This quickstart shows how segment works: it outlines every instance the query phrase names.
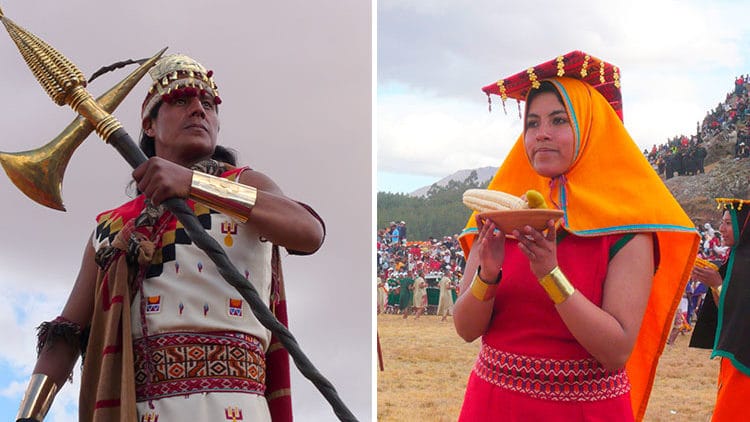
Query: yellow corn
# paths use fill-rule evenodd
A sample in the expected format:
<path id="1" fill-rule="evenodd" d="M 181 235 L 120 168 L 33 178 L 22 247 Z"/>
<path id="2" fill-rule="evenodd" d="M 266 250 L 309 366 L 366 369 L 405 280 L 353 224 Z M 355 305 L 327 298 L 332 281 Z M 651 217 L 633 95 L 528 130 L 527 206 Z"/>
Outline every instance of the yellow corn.
<path id="1" fill-rule="evenodd" d="M 716 265 L 709 261 L 699 257 L 697 257 L 695 261 L 695 266 L 703 268 L 709 268 L 713 270 L 718 271 L 719 268 Z"/>
<path id="2" fill-rule="evenodd" d="M 528 208 L 527 203 L 518 197 L 504 192 L 484 189 L 467 189 L 463 195 L 463 202 L 466 206 L 475 211 L 480 213 L 490 211 L 518 209 L 524 209 Z"/>

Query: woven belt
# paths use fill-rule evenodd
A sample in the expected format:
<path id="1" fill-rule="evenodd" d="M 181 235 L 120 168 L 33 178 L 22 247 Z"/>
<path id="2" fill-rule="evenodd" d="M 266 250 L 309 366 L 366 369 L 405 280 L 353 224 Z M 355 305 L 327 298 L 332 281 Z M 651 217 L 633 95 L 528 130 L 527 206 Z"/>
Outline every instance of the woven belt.
<path id="1" fill-rule="evenodd" d="M 229 332 L 213 332 L 211 333 L 171 333 L 154 335 L 136 340 L 134 344 L 136 396 L 138 402 L 174 396 L 210 392 L 239 392 L 264 395 L 266 374 L 265 359 L 261 343 L 257 338 L 243 333 Z"/>
<path id="2" fill-rule="evenodd" d="M 579 360 L 563 360 L 533 357 L 504 352 L 493 348 L 483 342 L 479 356 L 472 370 L 479 378 L 505 389 L 521 393 L 542 400 L 573 402 L 587 402 L 604 400 L 622 396 L 630 391 L 630 383 L 624 370 L 610 371 L 603 368 L 599 362 L 592 358 Z"/>

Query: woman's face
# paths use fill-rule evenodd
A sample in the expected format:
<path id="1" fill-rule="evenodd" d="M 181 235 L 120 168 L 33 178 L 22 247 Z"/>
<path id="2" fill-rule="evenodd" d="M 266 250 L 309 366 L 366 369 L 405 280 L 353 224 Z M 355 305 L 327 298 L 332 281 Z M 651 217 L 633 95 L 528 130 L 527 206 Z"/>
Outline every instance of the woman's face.
<path id="1" fill-rule="evenodd" d="M 719 231 L 722 236 L 724 246 L 733 246 L 735 242 L 731 215 L 729 211 L 723 211 L 721 222 L 719 226 Z"/>
<path id="2" fill-rule="evenodd" d="M 171 161 L 184 165 L 190 165 L 212 155 L 217 143 L 219 124 L 217 110 L 212 97 L 208 93 L 201 96 L 184 96 L 162 104 L 155 119 L 148 118 L 144 120 L 143 127 L 146 134 L 154 138 L 156 155 Z"/>
<path id="3" fill-rule="evenodd" d="M 572 163 L 574 158 L 575 142 L 574 133 L 566 110 L 555 94 L 550 92 L 544 92 L 535 96 L 528 106 L 525 122 L 524 143 L 527 155 L 532 166 L 537 173 L 546 177 L 555 177 L 565 173 Z"/>

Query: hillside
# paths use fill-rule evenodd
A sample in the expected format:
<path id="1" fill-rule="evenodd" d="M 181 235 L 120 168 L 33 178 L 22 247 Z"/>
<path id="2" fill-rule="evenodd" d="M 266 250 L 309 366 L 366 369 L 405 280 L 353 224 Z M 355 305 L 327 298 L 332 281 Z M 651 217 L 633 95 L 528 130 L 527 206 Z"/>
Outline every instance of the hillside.
<path id="1" fill-rule="evenodd" d="M 706 173 L 693 176 L 678 176 L 666 181 L 666 185 L 686 212 L 697 225 L 701 225 L 707 221 L 712 222 L 714 227 L 718 227 L 719 215 L 714 198 L 721 197 L 729 197 L 750 198 L 750 159 L 735 160 L 728 156 L 706 166 Z"/>

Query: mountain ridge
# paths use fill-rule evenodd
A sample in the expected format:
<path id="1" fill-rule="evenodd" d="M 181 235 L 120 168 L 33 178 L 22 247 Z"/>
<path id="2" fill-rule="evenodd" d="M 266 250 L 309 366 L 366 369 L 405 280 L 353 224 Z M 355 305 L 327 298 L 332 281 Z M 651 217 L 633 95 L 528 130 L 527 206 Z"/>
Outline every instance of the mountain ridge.
<path id="1" fill-rule="evenodd" d="M 434 183 L 420 188 L 408 194 L 409 196 L 416 197 L 422 197 L 426 196 L 428 192 L 433 185 L 437 185 L 443 187 L 447 186 L 450 181 L 463 182 L 471 174 L 472 170 L 477 172 L 477 180 L 481 182 L 485 182 L 491 179 L 495 174 L 498 168 L 498 167 L 487 166 L 473 169 L 463 169 L 446 176 Z"/>

